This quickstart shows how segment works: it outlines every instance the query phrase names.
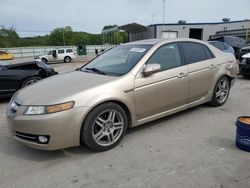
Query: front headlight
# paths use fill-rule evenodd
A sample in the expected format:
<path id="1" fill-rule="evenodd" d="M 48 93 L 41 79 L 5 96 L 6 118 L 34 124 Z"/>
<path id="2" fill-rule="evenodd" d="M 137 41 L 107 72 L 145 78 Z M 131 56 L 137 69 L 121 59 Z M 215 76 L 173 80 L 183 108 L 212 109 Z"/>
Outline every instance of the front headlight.
<path id="1" fill-rule="evenodd" d="M 44 106 L 28 106 L 24 113 L 26 115 L 38 115 L 49 114 L 58 112 L 68 110 L 72 108 L 73 108 L 74 104 L 74 102 L 72 101 L 70 102 L 68 102 L 54 105 Z"/>

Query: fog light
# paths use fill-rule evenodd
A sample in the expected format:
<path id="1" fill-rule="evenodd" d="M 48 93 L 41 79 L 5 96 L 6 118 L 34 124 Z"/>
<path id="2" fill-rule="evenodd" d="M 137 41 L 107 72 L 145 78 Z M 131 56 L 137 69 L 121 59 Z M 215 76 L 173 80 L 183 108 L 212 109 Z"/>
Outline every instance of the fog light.
<path id="1" fill-rule="evenodd" d="M 48 138 L 44 136 L 38 136 L 38 140 L 39 142 L 44 144 L 48 143 Z"/>

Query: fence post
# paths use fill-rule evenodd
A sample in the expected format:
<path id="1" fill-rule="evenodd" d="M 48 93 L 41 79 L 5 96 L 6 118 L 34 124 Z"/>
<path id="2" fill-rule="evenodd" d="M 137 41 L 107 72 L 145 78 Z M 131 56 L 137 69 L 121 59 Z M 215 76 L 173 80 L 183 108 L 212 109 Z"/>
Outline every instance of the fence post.
<path id="1" fill-rule="evenodd" d="M 33 56 L 35 57 L 36 56 L 35 53 L 34 46 L 33 48 Z"/>
<path id="2" fill-rule="evenodd" d="M 23 58 L 22 48 L 20 48 L 21 58 Z"/>

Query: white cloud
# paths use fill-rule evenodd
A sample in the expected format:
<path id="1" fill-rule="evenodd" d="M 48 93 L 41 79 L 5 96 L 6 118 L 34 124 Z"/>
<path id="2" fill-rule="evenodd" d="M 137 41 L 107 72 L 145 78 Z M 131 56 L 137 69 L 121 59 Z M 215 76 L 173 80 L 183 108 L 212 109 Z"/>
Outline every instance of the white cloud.
<path id="1" fill-rule="evenodd" d="M 154 22 L 158 23 L 162 22 L 162 0 L 90 0 L 44 0 L 40 1 L 28 0 L 1 0 L 0 13 L 0 25 L 5 25 L 6 27 L 14 25 L 18 30 L 37 31 L 48 31 L 52 30 L 56 27 L 60 27 L 68 25 L 72 26 L 74 30 L 96 33 L 100 33 L 104 25 L 111 24 L 116 24 L 121 25 L 133 22 L 137 22 L 146 25 L 151 24 L 152 20 L 152 15 L 154 15 Z M 165 0 L 166 4 L 165 19 L 166 22 L 175 23 L 182 18 L 190 22 L 200 22 L 221 21 L 222 18 L 227 17 L 236 20 L 250 18 L 250 14 L 249 10 L 250 4 L 250 0 L 227 1 L 229 0 Z"/>

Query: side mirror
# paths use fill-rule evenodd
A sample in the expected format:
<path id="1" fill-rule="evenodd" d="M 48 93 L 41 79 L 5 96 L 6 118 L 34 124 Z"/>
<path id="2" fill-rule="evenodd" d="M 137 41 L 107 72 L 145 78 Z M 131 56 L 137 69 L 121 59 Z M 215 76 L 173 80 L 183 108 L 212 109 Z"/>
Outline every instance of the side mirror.
<path id="1" fill-rule="evenodd" d="M 161 65 L 159 64 L 146 64 L 144 68 L 143 69 L 143 75 L 145 76 L 149 76 L 155 73 L 160 71 L 161 69 Z"/>

